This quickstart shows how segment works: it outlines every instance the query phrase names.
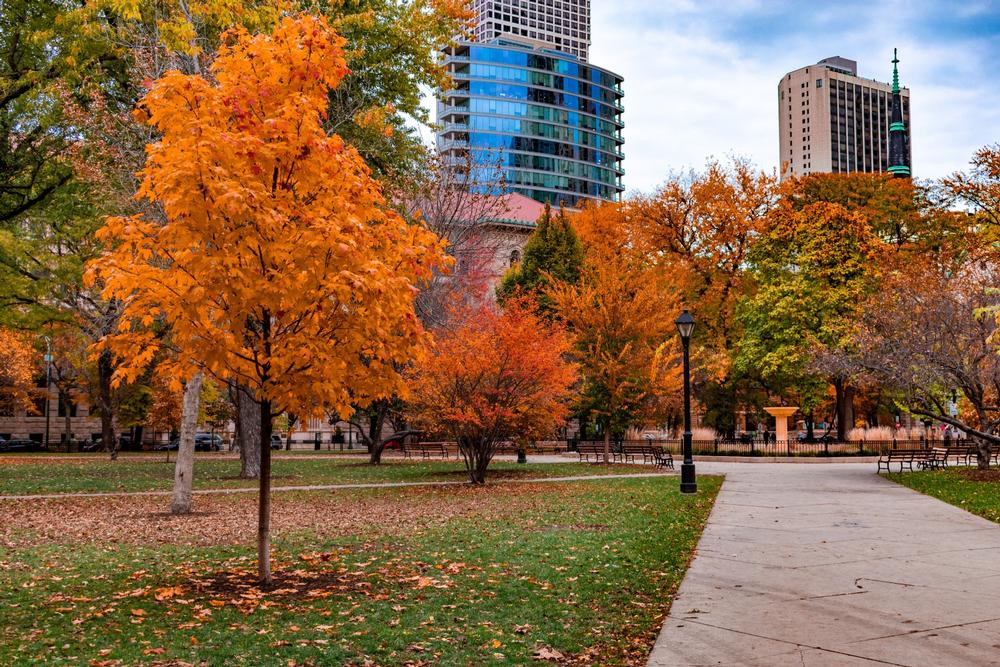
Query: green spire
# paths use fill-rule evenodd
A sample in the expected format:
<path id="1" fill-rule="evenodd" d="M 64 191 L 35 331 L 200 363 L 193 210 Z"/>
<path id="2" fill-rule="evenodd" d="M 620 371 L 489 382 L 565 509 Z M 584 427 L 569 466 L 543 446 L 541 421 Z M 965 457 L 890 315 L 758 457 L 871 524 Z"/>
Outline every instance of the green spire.
<path id="1" fill-rule="evenodd" d="M 898 72 L 898 63 L 899 61 L 897 53 L 897 49 L 894 48 L 894 57 L 892 61 L 893 65 L 893 70 L 892 93 L 896 94 L 900 92 Z"/>

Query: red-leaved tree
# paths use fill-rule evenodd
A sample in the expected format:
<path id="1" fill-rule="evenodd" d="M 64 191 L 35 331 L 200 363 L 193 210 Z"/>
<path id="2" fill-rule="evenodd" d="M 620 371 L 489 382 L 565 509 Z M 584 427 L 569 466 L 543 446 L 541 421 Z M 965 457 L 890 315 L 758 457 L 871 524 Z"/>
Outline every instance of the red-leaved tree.
<path id="1" fill-rule="evenodd" d="M 415 422 L 428 431 L 445 435 L 457 441 L 473 484 L 484 484 L 487 469 L 500 444 L 508 440 L 533 440 L 550 436 L 566 417 L 576 375 L 576 367 L 566 359 L 571 346 L 562 328 L 538 317 L 529 303 L 512 300 L 502 312 L 494 306 L 485 306 L 458 314 L 458 324 L 439 330 L 434 352 L 417 368 L 410 407 Z"/>

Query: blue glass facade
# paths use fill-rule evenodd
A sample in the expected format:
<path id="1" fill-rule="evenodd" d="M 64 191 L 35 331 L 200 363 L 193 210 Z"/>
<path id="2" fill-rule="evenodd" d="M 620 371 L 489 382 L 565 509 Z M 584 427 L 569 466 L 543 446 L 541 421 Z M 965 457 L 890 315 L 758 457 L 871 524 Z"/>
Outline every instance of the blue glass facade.
<path id="1" fill-rule="evenodd" d="M 575 56 L 500 39 L 487 44 L 463 42 L 448 51 L 445 61 L 455 83 L 438 104 L 438 120 L 443 125 L 438 137 L 438 149 L 447 156 L 470 151 L 476 161 L 501 165 L 507 188 L 538 200 L 575 206 L 583 199 L 618 200 L 622 191 L 622 77 L 579 60 Z"/>

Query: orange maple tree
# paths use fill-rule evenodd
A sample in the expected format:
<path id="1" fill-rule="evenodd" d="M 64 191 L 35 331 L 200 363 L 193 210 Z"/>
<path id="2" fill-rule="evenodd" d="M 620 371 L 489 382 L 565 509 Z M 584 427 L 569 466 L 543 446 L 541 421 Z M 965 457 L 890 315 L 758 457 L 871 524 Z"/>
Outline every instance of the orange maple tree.
<path id="1" fill-rule="evenodd" d="M 750 288 L 746 267 L 748 255 L 778 197 L 778 181 L 774 174 L 757 171 L 748 161 L 736 159 L 729 165 L 709 161 L 704 171 L 670 177 L 652 196 L 637 198 L 630 207 L 630 223 L 635 229 L 639 247 L 643 248 L 671 273 L 671 282 L 679 288 L 685 303 L 699 323 L 695 354 L 700 369 L 708 376 L 725 377 L 729 372 L 729 355 L 740 335 L 736 317 L 736 306 Z"/>
<path id="2" fill-rule="evenodd" d="M 251 389 L 260 405 L 261 442 L 269 443 L 273 417 L 286 410 L 301 415 L 321 414 L 324 408 L 348 417 L 354 406 L 407 391 L 398 369 L 420 355 L 427 338 L 412 308 L 417 286 L 446 261 L 441 241 L 425 227 L 407 223 L 387 206 L 380 189 L 357 152 L 336 135 L 326 135 L 322 126 L 330 92 L 346 74 L 342 39 L 320 18 L 304 15 L 284 19 L 270 35 L 251 36 L 241 27 L 228 32 L 208 78 L 171 71 L 155 83 L 136 113 L 163 136 L 149 147 L 138 197 L 162 207 L 163 220 L 149 215 L 109 219 L 98 236 L 113 248 L 90 268 L 90 279 L 105 281 L 104 296 L 122 302 L 121 327 L 105 344 L 124 361 L 117 379 L 132 380 L 168 340 L 174 349 L 166 370 L 177 384 L 201 370 Z M 267 583 L 271 580 L 269 534 L 270 449 L 264 446 L 261 455 L 258 544 L 260 576 Z M 150 328 L 158 320 L 169 328 L 169 336 L 158 336 Z"/>
<path id="3" fill-rule="evenodd" d="M 437 332 L 435 349 L 417 369 L 410 410 L 415 422 L 428 431 L 449 436 L 457 441 L 472 483 L 482 485 L 490 462 L 502 442 L 515 439 L 521 442 L 551 437 L 566 417 L 576 375 L 576 367 L 566 359 L 571 346 L 564 330 L 535 314 L 533 304 L 523 300 L 510 300 L 502 312 L 489 304 L 454 315 L 457 324 Z"/>
<path id="4" fill-rule="evenodd" d="M 38 356 L 26 336 L 5 328 L 0 328 L 0 408 L 11 408 L 18 404 L 31 412 L 34 408 L 32 402 L 32 393 L 37 368 Z"/>
<path id="5" fill-rule="evenodd" d="M 602 417 L 604 426 L 605 462 L 609 459 L 611 430 L 645 422 L 655 415 L 649 408 L 666 405 L 656 400 L 676 388 L 676 345 L 671 346 L 671 338 L 677 338 L 673 322 L 676 312 L 653 275 L 607 262 L 585 265 L 580 285 L 557 283 L 547 292 L 561 318 L 566 322 L 573 338 L 585 381 L 586 404 L 591 410 Z"/>

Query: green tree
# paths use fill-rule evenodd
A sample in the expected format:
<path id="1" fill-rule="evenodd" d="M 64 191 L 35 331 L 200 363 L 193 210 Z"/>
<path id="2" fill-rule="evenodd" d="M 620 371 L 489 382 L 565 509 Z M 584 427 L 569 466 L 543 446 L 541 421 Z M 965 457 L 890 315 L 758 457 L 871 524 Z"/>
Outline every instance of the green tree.
<path id="1" fill-rule="evenodd" d="M 67 96 L 77 93 L 95 79 L 104 79 L 108 73 L 121 74 L 121 64 L 113 47 L 102 35 L 81 29 L 80 17 L 72 8 L 75 3 L 49 0 L 4 0 L 0 10 L 0 226 L 8 225 L 47 201 L 72 180 L 73 172 L 67 156 L 75 139 L 73 126 L 66 122 L 62 107 Z"/>
<path id="2" fill-rule="evenodd" d="M 558 215 L 553 216 L 548 203 L 536 223 L 536 227 L 530 236 L 524 249 L 522 259 L 506 273 L 497 289 L 497 296 L 500 303 L 519 294 L 537 296 L 540 310 L 546 312 L 551 310 L 551 298 L 543 291 L 554 281 L 574 285 L 579 282 L 584 259 L 584 249 L 574 229 L 561 206 Z"/>
<path id="3" fill-rule="evenodd" d="M 819 202 L 798 208 L 786 200 L 774 211 L 764 232 L 750 252 L 750 265 L 756 279 L 756 292 L 742 301 L 737 311 L 743 332 L 735 359 L 736 369 L 743 374 L 759 378 L 768 388 L 794 395 L 807 413 L 821 401 L 827 387 L 826 378 L 813 362 L 825 351 L 840 348 L 853 330 L 861 305 L 878 284 L 878 261 L 881 244 L 865 217 L 838 204 Z M 838 391 L 838 434 L 843 440 L 854 419 L 844 408 L 850 401 L 848 378 L 832 373 L 831 380 Z"/>

